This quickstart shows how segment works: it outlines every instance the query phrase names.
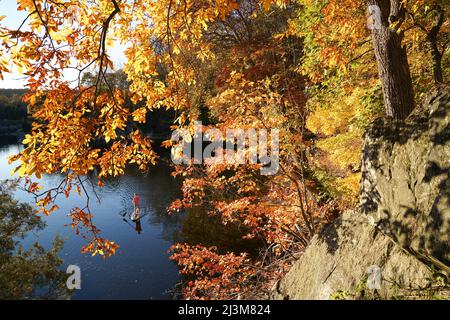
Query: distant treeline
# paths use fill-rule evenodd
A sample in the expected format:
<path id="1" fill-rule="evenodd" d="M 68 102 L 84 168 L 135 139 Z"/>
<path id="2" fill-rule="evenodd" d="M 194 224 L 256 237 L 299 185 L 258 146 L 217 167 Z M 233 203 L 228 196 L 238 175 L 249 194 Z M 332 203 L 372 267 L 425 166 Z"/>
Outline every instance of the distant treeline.
<path id="1" fill-rule="evenodd" d="M 27 118 L 27 109 L 26 104 L 23 100 L 23 95 L 28 91 L 25 89 L 0 89 L 0 120 L 22 120 Z"/>
<path id="2" fill-rule="evenodd" d="M 23 95 L 27 93 L 27 89 L 0 89 L 0 136 L 14 134 L 19 128 L 24 132 L 30 131 L 31 127 L 31 119 L 27 112 L 27 105 L 23 100 Z M 140 129 L 147 133 L 153 138 L 164 137 L 165 140 L 170 134 L 170 127 L 176 117 L 173 110 L 158 109 L 152 111 L 147 114 L 147 124 L 139 125 Z M 127 91 L 129 87 L 125 74 L 121 71 L 109 73 L 106 76 L 110 85 L 115 88 L 120 88 Z M 83 79 L 83 85 L 93 85 L 97 77 L 95 74 L 85 73 Z M 134 104 L 127 97 L 124 107 L 133 111 L 140 106 Z"/>
<path id="3" fill-rule="evenodd" d="M 145 124 L 140 124 L 137 126 L 154 140 L 169 139 L 171 132 L 170 128 L 176 118 L 175 110 L 167 110 L 163 107 L 158 109 L 152 110 L 147 113 L 146 122 Z M 104 90 L 107 92 L 112 88 L 124 90 L 127 94 L 125 95 L 123 108 L 130 110 L 132 112 L 139 108 L 145 106 L 145 102 L 139 102 L 135 105 L 131 100 L 129 94 L 129 88 L 130 84 L 127 80 L 127 75 L 121 70 L 118 71 L 107 73 L 104 79 L 101 79 L 99 84 L 100 90 Z M 98 74 L 87 72 L 83 74 L 82 83 L 86 87 L 95 86 L 98 78 Z M 131 125 L 128 129 L 132 129 Z M 106 80 L 108 84 L 105 83 Z"/>

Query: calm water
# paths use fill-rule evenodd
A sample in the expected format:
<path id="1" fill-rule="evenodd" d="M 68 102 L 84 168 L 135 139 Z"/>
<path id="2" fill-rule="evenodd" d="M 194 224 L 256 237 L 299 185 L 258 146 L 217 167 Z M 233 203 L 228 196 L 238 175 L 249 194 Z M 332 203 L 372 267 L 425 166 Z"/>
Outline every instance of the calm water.
<path id="1" fill-rule="evenodd" d="M 75 292 L 72 299 L 170 299 L 171 295 L 166 291 L 171 289 L 180 279 L 176 265 L 169 260 L 167 251 L 178 236 L 182 221 L 180 216 L 167 216 L 166 209 L 167 205 L 178 196 L 179 185 L 170 175 L 170 169 L 165 165 L 161 164 L 152 169 L 147 176 L 140 173 L 131 171 L 121 178 L 108 181 L 103 188 L 97 191 L 101 202 L 95 201 L 91 207 L 94 217 L 94 222 L 102 231 L 102 236 L 119 244 L 120 248 L 117 255 L 107 260 L 97 256 L 93 257 L 89 254 L 81 254 L 81 247 L 86 243 L 80 236 L 76 236 L 70 227 L 64 227 L 71 221 L 66 215 L 72 207 L 84 207 L 85 200 L 76 194 L 67 199 L 63 195 L 58 202 L 60 209 L 45 220 L 48 226 L 43 230 L 30 235 L 22 242 L 25 247 L 37 242 L 49 249 L 55 236 L 60 235 L 66 240 L 60 256 L 64 261 L 63 270 L 69 265 L 78 265 L 81 269 L 81 289 Z M 138 234 L 133 223 L 128 220 L 124 221 L 121 215 L 132 210 L 132 199 L 134 191 L 140 195 L 142 208 L 146 216 L 141 220 L 142 232 Z M 20 147 L 16 145 L 0 146 L 0 180 L 11 178 L 10 173 L 17 164 L 7 165 L 7 157 L 18 152 Z M 44 176 L 41 183 L 46 189 L 59 184 L 61 177 L 56 176 Z M 19 189 L 15 194 L 15 198 L 23 202 L 33 203 L 33 197 Z"/>

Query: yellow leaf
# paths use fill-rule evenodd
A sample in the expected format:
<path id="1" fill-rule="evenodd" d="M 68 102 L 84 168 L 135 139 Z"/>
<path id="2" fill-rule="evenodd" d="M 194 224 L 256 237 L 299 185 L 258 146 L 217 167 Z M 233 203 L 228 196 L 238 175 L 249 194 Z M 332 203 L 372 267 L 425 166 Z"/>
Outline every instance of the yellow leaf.
<path id="1" fill-rule="evenodd" d="M 21 165 L 19 170 L 18 171 L 19 176 L 22 177 L 24 176 L 27 170 L 26 166 L 25 165 Z"/>
<path id="2" fill-rule="evenodd" d="M 21 165 L 18 166 L 14 169 L 11 171 L 11 176 L 13 176 L 21 167 Z"/>

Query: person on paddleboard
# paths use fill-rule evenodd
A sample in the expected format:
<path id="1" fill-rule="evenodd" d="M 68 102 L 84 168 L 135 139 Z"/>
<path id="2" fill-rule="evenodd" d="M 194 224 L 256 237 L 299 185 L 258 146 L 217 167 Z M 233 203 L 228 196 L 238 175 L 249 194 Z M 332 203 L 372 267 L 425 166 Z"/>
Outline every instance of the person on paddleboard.
<path id="1" fill-rule="evenodd" d="M 131 216 L 131 220 L 134 221 L 136 221 L 140 219 L 141 215 L 141 211 L 139 207 L 139 196 L 135 193 L 133 198 L 134 210 Z"/>

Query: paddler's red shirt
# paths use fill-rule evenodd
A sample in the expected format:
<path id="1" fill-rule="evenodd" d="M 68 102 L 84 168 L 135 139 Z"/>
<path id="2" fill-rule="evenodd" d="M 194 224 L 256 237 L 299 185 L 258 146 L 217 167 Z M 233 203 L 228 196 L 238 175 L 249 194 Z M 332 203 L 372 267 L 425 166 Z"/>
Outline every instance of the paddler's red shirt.
<path id="1" fill-rule="evenodd" d="M 137 195 L 135 195 L 133 199 L 133 201 L 136 206 L 139 205 L 139 196 Z"/>

